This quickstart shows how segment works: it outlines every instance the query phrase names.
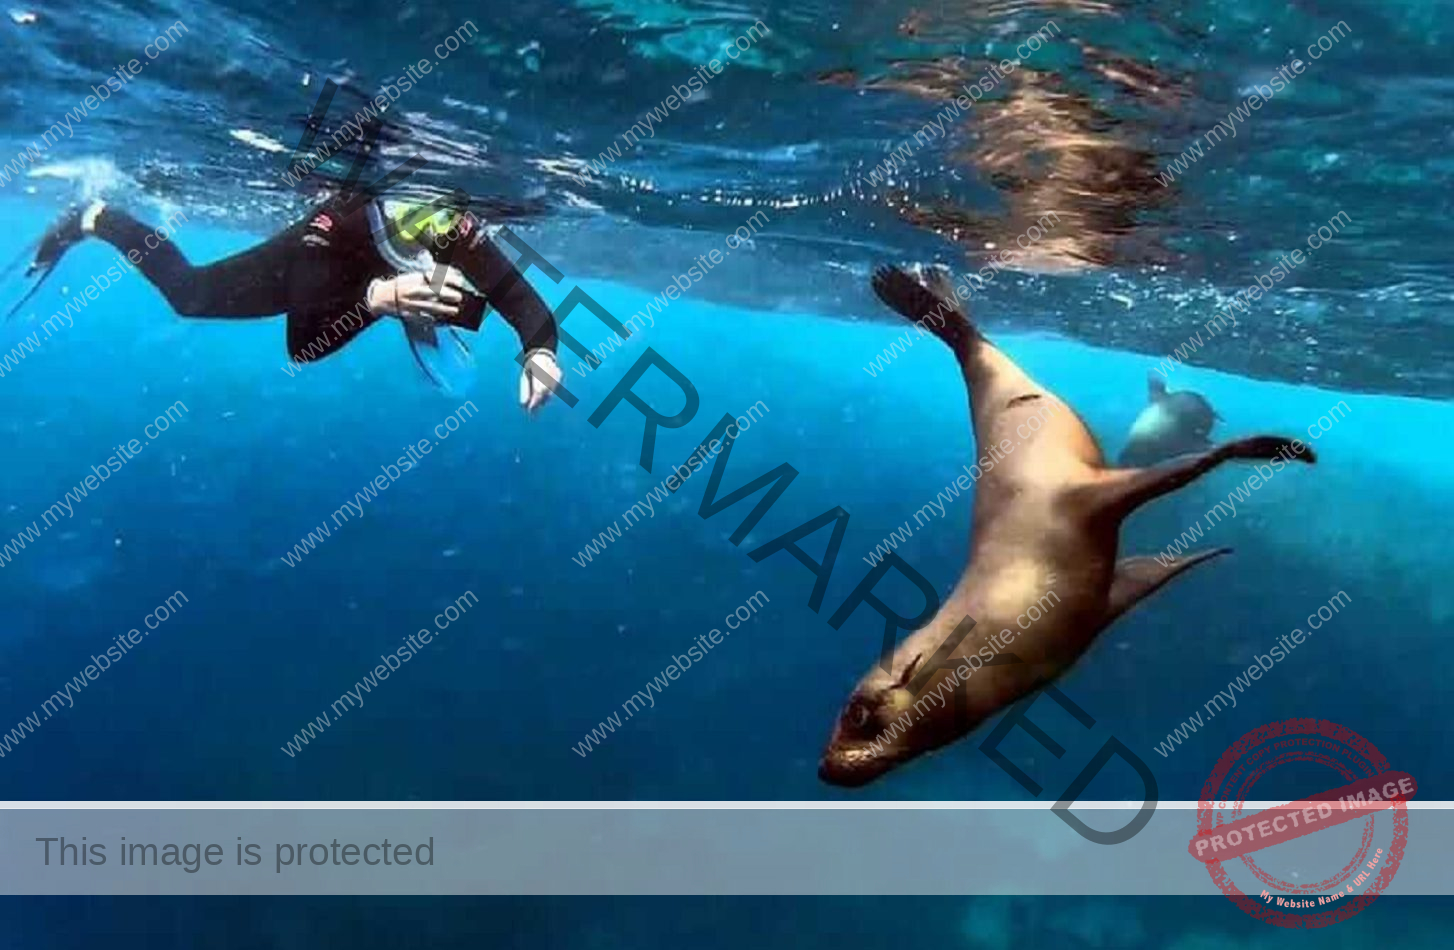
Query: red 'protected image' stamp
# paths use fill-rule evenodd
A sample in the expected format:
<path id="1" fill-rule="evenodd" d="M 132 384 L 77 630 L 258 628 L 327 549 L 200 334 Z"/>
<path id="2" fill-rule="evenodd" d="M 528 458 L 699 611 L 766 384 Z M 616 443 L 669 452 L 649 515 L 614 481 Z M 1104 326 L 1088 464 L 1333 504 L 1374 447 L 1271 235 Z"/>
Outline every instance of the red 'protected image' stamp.
<path id="1" fill-rule="evenodd" d="M 1404 854 L 1408 830 L 1407 800 L 1418 790 L 1410 775 L 1392 770 L 1384 756 L 1364 738 L 1342 726 L 1324 720 L 1294 719 L 1262 726 L 1245 734 L 1222 756 L 1204 786 L 1199 800 L 1197 830 L 1188 847 L 1192 857 L 1205 863 L 1213 880 L 1230 899 L 1254 918 L 1295 930 L 1322 927 L 1350 918 L 1371 904 L 1390 883 Z M 1337 778 L 1286 804 L 1249 813 L 1246 802 L 1264 797 L 1250 794 L 1274 769 L 1294 767 L 1301 782 L 1321 766 Z M 1319 842 L 1326 853 L 1330 844 L 1344 856 L 1332 862 L 1311 855 Z M 1312 874 L 1285 870 L 1300 867 Z"/>

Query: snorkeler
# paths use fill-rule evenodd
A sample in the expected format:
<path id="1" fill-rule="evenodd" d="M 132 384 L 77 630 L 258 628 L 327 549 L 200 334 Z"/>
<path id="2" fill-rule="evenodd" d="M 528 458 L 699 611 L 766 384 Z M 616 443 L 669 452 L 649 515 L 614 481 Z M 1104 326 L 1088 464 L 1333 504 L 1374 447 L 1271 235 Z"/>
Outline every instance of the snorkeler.
<path id="1" fill-rule="evenodd" d="M 297 363 L 312 362 L 337 352 L 385 315 L 399 317 L 419 367 L 437 383 L 417 347 L 439 348 L 438 326 L 479 331 L 487 304 L 496 308 L 517 333 L 526 352 L 519 387 L 519 403 L 529 413 L 544 403 L 561 377 L 556 355 L 558 336 L 554 314 L 515 265 L 497 247 L 478 218 L 466 211 L 396 202 L 375 197 L 352 206 L 337 200 L 326 202 L 302 220 L 258 246 L 207 265 L 194 265 L 168 240 L 149 239 L 155 232 L 124 212 L 100 202 L 66 212 L 43 236 L 27 275 L 43 269 L 42 282 L 68 250 L 88 236 L 99 238 L 127 255 L 181 317 L 254 320 L 286 313 L 288 354 Z M 469 352 L 455 334 L 460 351 Z"/>

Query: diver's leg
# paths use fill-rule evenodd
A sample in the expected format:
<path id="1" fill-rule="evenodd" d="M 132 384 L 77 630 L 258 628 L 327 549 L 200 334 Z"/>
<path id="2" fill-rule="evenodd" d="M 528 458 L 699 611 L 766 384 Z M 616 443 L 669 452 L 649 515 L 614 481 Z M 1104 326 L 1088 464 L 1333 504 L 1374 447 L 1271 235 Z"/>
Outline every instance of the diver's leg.
<path id="1" fill-rule="evenodd" d="M 191 264 L 170 239 L 159 238 L 157 232 L 124 212 L 105 206 L 86 212 L 83 229 L 122 251 L 160 292 L 179 315 L 188 317 L 249 318 L 276 316 L 288 308 L 288 265 L 298 247 L 293 228 L 254 248 L 202 267 Z"/>

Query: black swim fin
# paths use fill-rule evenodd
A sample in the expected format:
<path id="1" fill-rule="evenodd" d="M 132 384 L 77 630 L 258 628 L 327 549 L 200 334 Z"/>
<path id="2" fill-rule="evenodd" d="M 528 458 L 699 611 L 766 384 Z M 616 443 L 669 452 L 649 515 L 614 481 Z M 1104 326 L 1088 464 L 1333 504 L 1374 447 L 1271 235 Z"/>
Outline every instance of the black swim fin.
<path id="1" fill-rule="evenodd" d="M 31 260 L 34 252 L 34 246 L 25 249 L 0 272 L 0 282 L 7 283 L 13 278 L 19 279 L 21 267 Z M 45 279 L 49 272 L 33 284 L 8 311 L 6 315 L 6 320 L 12 319 L 19 310 L 34 294 Z M 24 277 L 28 277 L 33 270 L 33 265 L 26 268 Z"/>
<path id="2" fill-rule="evenodd" d="M 46 281 L 57 265 L 58 262 L 46 266 L 44 272 L 10 309 L 6 315 L 6 321 L 12 319 L 19 310 L 30 300 Z M 33 267 L 27 270 L 27 276 L 33 272 Z"/>
<path id="3" fill-rule="evenodd" d="M 24 274 L 27 279 L 39 271 L 40 275 L 28 291 L 15 303 L 7 314 L 6 319 L 10 319 L 32 298 L 53 272 L 66 252 L 85 237 L 81 226 L 83 209 L 74 207 L 64 213 L 42 236 L 33 249 L 21 255 L 7 270 L 7 277 L 27 256 L 32 259 Z"/>

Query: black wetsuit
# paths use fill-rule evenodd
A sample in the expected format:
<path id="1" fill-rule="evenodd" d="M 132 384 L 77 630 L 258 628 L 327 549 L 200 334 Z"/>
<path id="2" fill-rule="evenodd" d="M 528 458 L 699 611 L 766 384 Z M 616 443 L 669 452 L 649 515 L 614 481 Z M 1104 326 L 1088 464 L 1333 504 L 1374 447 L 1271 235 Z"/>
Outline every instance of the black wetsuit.
<path id="1" fill-rule="evenodd" d="M 94 235 L 125 253 L 135 250 L 142 258 L 136 265 L 179 315 L 202 318 L 243 319 L 287 315 L 287 351 L 296 362 L 311 362 L 338 351 L 380 318 L 367 310 L 366 295 L 371 280 L 396 276 L 400 272 L 381 255 L 370 227 L 366 204 L 341 214 L 331 202 L 261 245 L 208 265 L 195 266 L 168 240 L 152 248 L 146 241 L 155 231 L 121 211 L 106 206 L 95 221 Z M 438 256 L 466 275 L 517 332 L 525 348 L 556 351 L 558 336 L 553 313 L 515 266 L 488 237 L 477 219 L 465 212 Z M 477 308 L 474 319 L 455 323 L 477 331 L 484 316 Z"/>

